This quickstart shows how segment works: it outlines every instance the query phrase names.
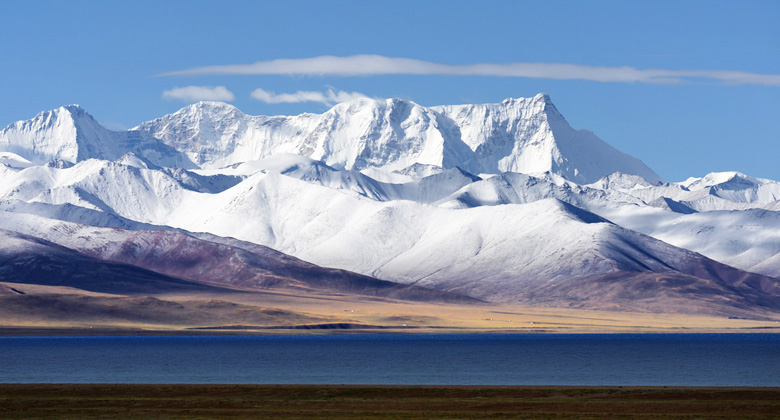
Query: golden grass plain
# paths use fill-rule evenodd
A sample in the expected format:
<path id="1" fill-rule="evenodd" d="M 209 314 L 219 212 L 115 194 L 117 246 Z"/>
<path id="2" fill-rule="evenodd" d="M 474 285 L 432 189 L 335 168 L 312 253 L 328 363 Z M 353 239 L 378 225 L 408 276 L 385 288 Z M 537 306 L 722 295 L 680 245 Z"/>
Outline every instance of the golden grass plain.
<path id="1" fill-rule="evenodd" d="M 411 302 L 344 294 L 330 294 L 313 291 L 293 294 L 280 291 L 237 291 L 216 296 L 191 294 L 148 297 L 133 297 L 87 292 L 71 288 L 1 283 L 19 293 L 0 296 L 0 335 L 59 334 L 149 333 L 170 334 L 209 334 L 220 333 L 243 334 L 366 332 L 433 333 L 637 333 L 780 332 L 780 316 L 769 314 L 753 319 L 733 319 L 709 315 L 669 314 L 575 309 L 507 304 L 479 304 L 473 305 Z"/>

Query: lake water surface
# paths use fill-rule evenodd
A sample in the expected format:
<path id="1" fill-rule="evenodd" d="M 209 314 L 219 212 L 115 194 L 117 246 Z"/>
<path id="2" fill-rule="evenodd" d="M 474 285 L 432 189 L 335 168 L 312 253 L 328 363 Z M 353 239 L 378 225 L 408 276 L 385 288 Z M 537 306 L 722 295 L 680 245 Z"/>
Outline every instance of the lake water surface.
<path id="1" fill-rule="evenodd" d="M 624 334 L 602 335 L 376 335 L 172 336 L 106 337 L 0 337 L 0 383 L 221 383 L 244 384 L 417 384 L 550 385 L 780 386 L 780 335 L 766 334 Z"/>

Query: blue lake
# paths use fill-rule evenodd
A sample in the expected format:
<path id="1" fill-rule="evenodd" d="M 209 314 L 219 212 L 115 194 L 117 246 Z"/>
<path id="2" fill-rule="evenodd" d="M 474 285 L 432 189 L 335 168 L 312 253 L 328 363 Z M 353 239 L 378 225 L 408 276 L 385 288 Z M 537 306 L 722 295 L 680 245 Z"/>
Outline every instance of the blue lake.
<path id="1" fill-rule="evenodd" d="M 780 334 L 644 334 L 578 335 L 327 335 L 96 337 L 0 337 L 0 383 L 223 383 L 246 384 L 448 384 L 519 385 L 780 386 Z"/>

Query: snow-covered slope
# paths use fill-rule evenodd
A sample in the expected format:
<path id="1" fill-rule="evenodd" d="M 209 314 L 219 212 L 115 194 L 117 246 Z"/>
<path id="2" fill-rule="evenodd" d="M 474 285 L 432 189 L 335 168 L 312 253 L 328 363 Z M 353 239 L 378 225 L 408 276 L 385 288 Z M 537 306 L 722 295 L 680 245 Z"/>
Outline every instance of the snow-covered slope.
<path id="1" fill-rule="evenodd" d="M 220 288 L 169 276 L 130 265 L 111 262 L 91 257 L 35 237 L 0 229 L 0 280 L 4 282 L 69 287 L 95 292 L 129 295 L 145 295 L 177 292 L 219 293 Z"/>
<path id="2" fill-rule="evenodd" d="M 597 214 L 624 227 L 643 233 L 677 246 L 695 251 L 714 259 L 739 268 L 772 276 L 780 276 L 780 204 L 776 190 L 780 184 L 770 180 L 752 178 L 734 172 L 709 174 L 700 180 L 669 184 L 650 184 L 641 177 L 616 173 L 588 185 L 579 185 L 550 174 L 527 175 L 514 173 L 507 173 L 467 185 L 435 203 L 441 207 L 462 208 L 528 203 L 553 197 Z"/>
<path id="3" fill-rule="evenodd" d="M 676 201 L 703 189 L 731 192 L 718 199 L 736 206 L 769 206 L 776 183 L 766 180 L 744 183 L 744 190 L 723 188 L 722 183 L 733 183 L 734 177 L 711 175 L 704 179 L 726 178 L 723 182 L 691 191 L 682 184 L 651 184 L 636 175 L 613 174 L 593 184 L 582 186 L 551 173 L 531 175 L 507 173 L 481 180 L 457 169 L 446 170 L 430 176 L 400 184 L 377 181 L 355 170 L 338 170 L 318 161 L 296 155 L 282 155 L 218 170 L 190 171 L 157 167 L 141 157 L 129 154 L 115 161 L 89 160 L 73 166 L 50 165 L 19 168 L 0 166 L 0 207 L 8 211 L 35 213 L 73 222 L 137 229 L 169 225 L 195 231 L 206 231 L 255 241 L 304 258 L 317 258 L 312 254 L 299 254 L 302 244 L 284 245 L 292 240 L 287 232 L 278 233 L 271 209 L 280 207 L 279 198 L 300 197 L 285 218 L 309 225 L 312 218 L 323 219 L 320 214 L 345 199 L 344 195 L 384 202 L 402 200 L 452 209 L 475 208 L 508 204 L 524 204 L 554 198 L 600 215 L 620 225 L 741 268 L 771 275 L 780 275 L 780 260 L 777 256 L 780 239 L 780 224 L 772 211 L 694 213 L 703 206 L 692 200 Z M 255 226 L 252 234 L 232 232 L 230 218 L 222 215 L 222 201 L 227 200 L 236 206 L 243 199 L 232 196 L 243 189 L 257 192 L 253 183 L 270 175 L 280 185 L 271 185 L 261 198 L 247 210 L 258 219 L 247 220 L 239 214 L 234 214 L 241 226 Z M 314 260 L 318 263 L 369 273 L 375 270 L 371 265 L 343 265 L 342 261 Z M 316 244 L 330 228 L 318 227 L 307 240 Z M 321 208 L 302 205 L 313 197 Z M 347 214 L 363 204 L 355 204 L 342 211 Z M 210 212 L 214 215 L 201 220 L 204 212 Z M 333 234 L 349 226 L 333 228 Z M 291 179 L 302 182 L 287 186 Z M 419 213 L 432 213 L 422 208 Z"/>
<path id="4" fill-rule="evenodd" d="M 26 168 L 34 165 L 33 163 L 26 159 L 13 153 L 9 152 L 0 152 L 0 163 L 8 167 L 15 168 Z"/>
<path id="5" fill-rule="evenodd" d="M 201 170 L 196 172 L 212 176 L 228 174 L 234 178 L 248 176 L 267 171 L 279 172 L 287 176 L 340 191 L 352 193 L 379 201 L 408 200 L 424 203 L 433 203 L 467 185 L 481 179 L 458 168 L 443 169 L 427 176 L 419 175 L 412 177 L 403 177 L 405 182 L 395 183 L 379 181 L 356 170 L 339 170 L 318 161 L 298 155 L 288 154 L 282 154 L 261 160 L 248 162 L 217 170 Z"/>
<path id="6" fill-rule="evenodd" d="M 253 170 L 240 166 L 234 169 L 247 177 L 236 185 L 217 192 L 202 192 L 189 189 L 161 169 L 147 169 L 113 162 L 90 160 L 65 169 L 36 167 L 10 173 L 22 180 L 11 184 L 11 198 L 2 201 L 7 206 L 28 208 L 13 213 L 42 214 L 48 206 L 72 206 L 83 210 L 70 212 L 71 221 L 82 215 L 92 223 L 101 221 L 94 214 L 112 214 L 108 222 L 132 221 L 218 235 L 264 245 L 319 265 L 341 268 L 393 281 L 449 291 L 498 302 L 520 302 L 566 305 L 565 298 L 583 307 L 627 307 L 625 302 L 606 299 L 597 291 L 605 287 L 635 296 L 634 309 L 680 311 L 692 304 L 684 293 L 668 285 L 663 292 L 675 297 L 666 304 L 650 299 L 644 307 L 639 301 L 657 295 L 648 291 L 643 299 L 635 290 L 653 283 L 646 276 L 663 275 L 666 280 L 685 278 L 683 284 L 696 290 L 697 299 L 711 299 L 712 290 L 730 291 L 731 307 L 742 307 L 734 287 L 748 293 L 776 293 L 775 281 L 722 266 L 701 256 L 623 228 L 561 200 L 579 196 L 586 203 L 601 196 L 572 192 L 572 183 L 555 176 L 533 182 L 546 187 L 535 190 L 526 175 L 510 174 L 470 183 L 462 189 L 497 180 L 513 182 L 515 192 L 524 190 L 520 185 L 530 185 L 526 204 L 481 205 L 470 208 L 431 205 L 411 199 L 389 199 L 382 191 L 426 190 L 420 186 L 428 178 L 408 184 L 384 184 L 369 179 L 376 187 L 377 194 L 360 194 L 353 183 L 329 185 L 325 181 L 355 172 L 339 171 L 315 162 L 287 157 L 280 162 L 257 162 Z M 45 179 L 51 193 L 33 197 L 22 193 L 41 188 L 40 179 Z M 80 230 L 87 243 L 101 249 L 96 233 Z M 444 173 L 432 176 L 431 185 L 447 185 L 452 181 Z M 611 276 L 621 277 L 624 285 L 601 281 Z M 59 237 L 45 232 L 27 231 L 49 238 Z M 560 198 L 542 198 L 557 189 Z M 57 241 L 73 241 L 72 231 Z M 36 173 L 35 189 L 27 180 Z M 6 226 L 19 217 L 4 217 Z M 715 311 L 698 306 L 696 311 Z M 266 168 L 248 175 L 259 167 Z M 83 243 L 77 249 L 88 249 Z"/>
<path id="7" fill-rule="evenodd" d="M 596 211 L 601 215 L 627 228 L 650 235 L 671 244 L 698 252 L 716 260 L 742 269 L 780 278 L 780 211 L 772 211 L 760 209 L 751 209 L 740 211 L 720 211 L 698 212 L 687 214 L 661 208 L 645 207 L 613 207 L 603 206 Z"/>
<path id="8" fill-rule="evenodd" d="M 650 204 L 657 203 L 662 206 L 661 200 L 666 199 L 667 203 L 671 200 L 695 211 L 742 210 L 752 208 L 761 208 L 772 204 L 780 200 L 780 182 L 766 179 L 754 178 L 738 172 L 709 173 L 701 178 L 690 178 L 684 182 L 665 184 L 651 184 L 638 177 L 619 173 L 612 174 L 590 185 L 595 188 L 612 191 L 619 191 L 636 197 Z"/>
<path id="9" fill-rule="evenodd" d="M 590 204 L 587 208 L 623 226 L 652 236 L 677 246 L 693 250 L 714 259 L 739 268 L 780 278 L 780 183 L 771 180 L 754 178 L 736 172 L 710 173 L 702 178 L 693 178 L 677 184 L 650 185 L 633 177 L 615 174 L 590 186 L 606 191 L 617 192 L 635 197 L 642 200 L 642 205 L 624 205 L 614 200 Z"/>
<path id="10" fill-rule="evenodd" d="M 208 239 L 198 238 L 173 230 L 130 230 L 89 226 L 51 219 L 31 214 L 1 213 L 5 225 L 27 235 L 28 243 L 34 238 L 41 238 L 70 249 L 62 251 L 74 254 L 71 249 L 82 253 L 76 258 L 127 264 L 182 279 L 244 289 L 286 289 L 287 293 L 307 293 L 313 290 L 328 293 L 346 293 L 379 297 L 437 302 L 477 303 L 477 301 L 462 295 L 384 281 L 342 270 L 319 267 L 263 246 L 204 234 Z M 21 248 L 11 240 L 6 240 L 0 247 L 0 257 L 5 253 L 15 256 L 25 255 L 31 258 L 39 258 L 52 253 L 46 248 Z M 5 263 L 0 259 L 0 270 Z M 4 231 L 0 230 L 0 239 Z"/>

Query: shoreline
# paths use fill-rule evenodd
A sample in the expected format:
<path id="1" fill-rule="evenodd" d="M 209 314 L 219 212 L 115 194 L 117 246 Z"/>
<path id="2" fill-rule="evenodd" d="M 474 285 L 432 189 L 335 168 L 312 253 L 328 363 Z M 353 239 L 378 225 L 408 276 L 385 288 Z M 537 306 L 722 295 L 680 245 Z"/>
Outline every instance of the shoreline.
<path id="1" fill-rule="evenodd" d="M 149 336 L 238 336 L 307 335 L 378 335 L 391 334 L 414 335 L 485 335 L 508 334 L 534 335 L 541 334 L 557 335 L 564 334 L 576 335 L 665 334 L 780 334 L 780 327 L 692 329 L 685 328 L 657 330 L 629 329 L 616 331 L 588 330 L 529 329 L 517 330 L 506 329 L 487 330 L 464 328 L 435 327 L 395 328 L 391 327 L 375 328 L 312 328 L 290 327 L 258 328 L 213 328 L 167 329 L 103 328 L 54 328 L 32 327 L 0 327 L 0 337 L 76 337 Z"/>
<path id="2" fill-rule="evenodd" d="M 50 388 L 71 388 L 75 391 L 97 388 L 159 389 L 176 388 L 198 390 L 206 388 L 223 389 L 232 388 L 267 389 L 391 389 L 403 390 L 408 389 L 424 390 L 433 389 L 484 390 L 587 390 L 659 391 L 750 391 L 754 390 L 773 391 L 780 393 L 780 386 L 762 386 L 728 385 L 720 386 L 698 385 L 555 385 L 533 385 L 471 384 L 465 385 L 443 384 L 309 384 L 261 383 L 257 384 L 241 383 L 143 383 L 99 382 L 91 383 L 71 382 L 33 383 L 0 382 L 0 393 L 16 387 L 41 389 Z"/>

